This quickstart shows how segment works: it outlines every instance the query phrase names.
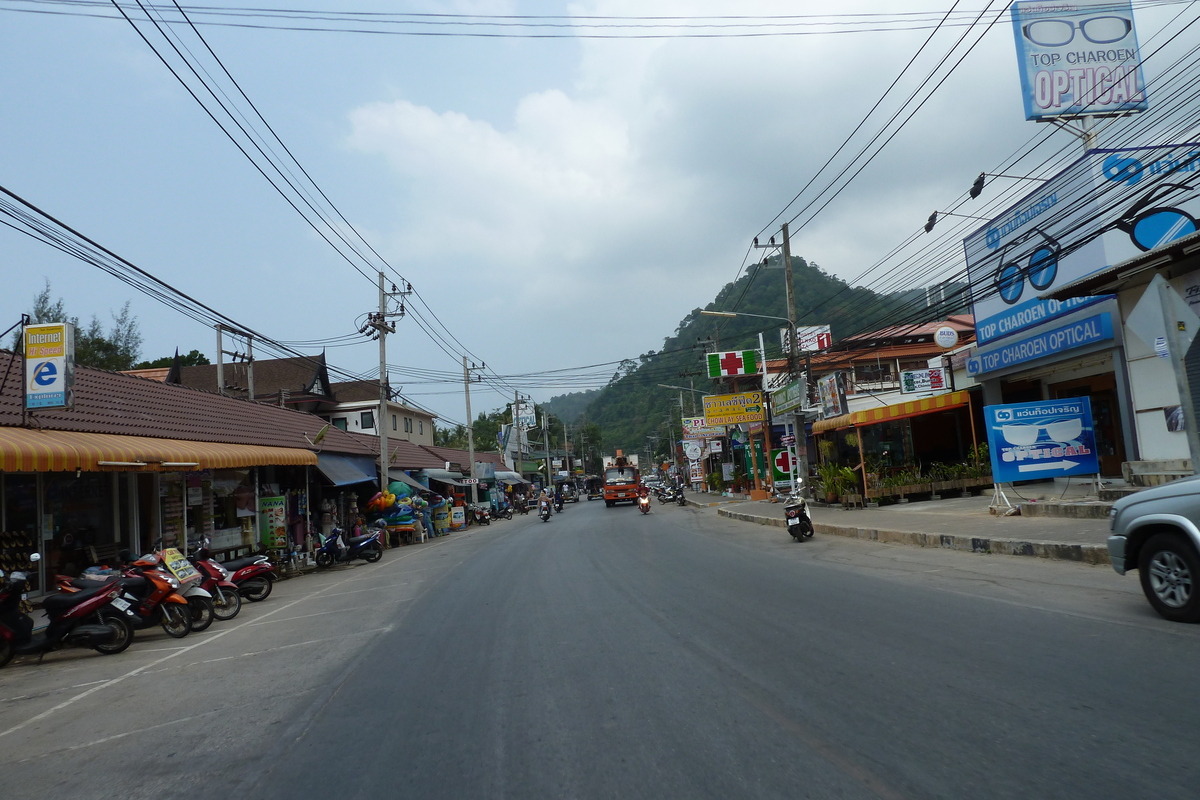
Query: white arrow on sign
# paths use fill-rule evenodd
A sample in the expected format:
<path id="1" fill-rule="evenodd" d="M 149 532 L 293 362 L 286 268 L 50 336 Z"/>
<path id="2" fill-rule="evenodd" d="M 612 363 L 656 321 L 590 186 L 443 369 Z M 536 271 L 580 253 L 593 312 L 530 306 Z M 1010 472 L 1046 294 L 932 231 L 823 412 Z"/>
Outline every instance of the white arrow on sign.
<path id="1" fill-rule="evenodd" d="M 1074 462 L 1067 460 L 1058 462 L 1036 463 L 1022 464 L 1017 467 L 1020 472 L 1027 472 L 1051 470 L 1059 469 L 1066 470 L 1078 465 L 1079 462 Z"/>

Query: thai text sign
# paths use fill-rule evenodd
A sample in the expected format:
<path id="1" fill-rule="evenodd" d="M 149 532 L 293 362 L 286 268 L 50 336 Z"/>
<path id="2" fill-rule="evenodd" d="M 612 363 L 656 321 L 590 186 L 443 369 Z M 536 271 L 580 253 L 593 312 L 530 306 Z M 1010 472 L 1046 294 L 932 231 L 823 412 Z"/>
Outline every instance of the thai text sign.
<path id="1" fill-rule="evenodd" d="M 719 437 L 724 435 L 725 431 L 723 426 L 713 426 L 707 425 L 705 417 L 683 417 L 682 422 L 683 438 L 688 439 L 704 439 L 712 437 Z"/>
<path id="2" fill-rule="evenodd" d="M 742 375 L 758 375 L 757 353 L 755 349 L 707 354 L 706 359 L 708 370 L 708 377 L 715 378 Z"/>
<path id="3" fill-rule="evenodd" d="M 1028 338 L 1004 344 L 989 350 L 980 352 L 967 360 L 967 373 L 973 376 L 982 374 L 1087 345 L 1113 339 L 1113 328 L 1110 314 L 1102 313 Z"/>
<path id="4" fill-rule="evenodd" d="M 994 481 L 998 483 L 1085 474 L 1098 474 L 1099 467 L 1089 398 L 1087 396 L 1024 404 L 985 406 L 984 411 Z"/>
<path id="5" fill-rule="evenodd" d="M 831 326 L 827 325 L 817 325 L 813 326 L 797 326 L 798 352 L 818 352 L 829 348 L 832 344 Z M 780 330 L 782 347 L 785 353 L 791 352 L 790 339 L 790 331 L 787 327 Z"/>
<path id="6" fill-rule="evenodd" d="M 801 378 L 772 393 L 772 405 L 775 413 L 785 413 L 801 407 L 805 404 L 807 393 L 807 378 Z"/>
<path id="7" fill-rule="evenodd" d="M 161 560 L 170 572 L 182 583 L 192 582 L 201 579 L 199 572 L 177 548 L 167 548 L 162 551 Z"/>
<path id="8" fill-rule="evenodd" d="M 74 326 L 68 323 L 49 324 L 27 325 L 24 329 L 24 351 L 25 373 L 24 402 L 26 409 L 73 408 L 74 349 L 73 344 Z"/>
<path id="9" fill-rule="evenodd" d="M 901 393 L 935 392 L 949 390 L 949 383 L 946 368 L 934 368 L 921 370 L 908 370 L 900 372 L 900 383 Z"/>
<path id="10" fill-rule="evenodd" d="M 1039 295 L 1196 232 L 1200 207 L 1200 193 L 1193 180 L 1200 169 L 1200 143 L 1104 150 L 1093 150 L 963 241 L 979 344 L 986 343 L 1051 321 L 1087 305 L 1108 299 L 1105 295 L 1058 300 L 1039 300 Z"/>
<path id="11" fill-rule="evenodd" d="M 759 422 L 765 418 L 764 398 L 762 392 L 748 392 L 739 394 L 711 395 L 703 398 L 705 419 L 709 425 L 729 425 L 742 423 Z"/>
<path id="12" fill-rule="evenodd" d="M 1069 115 L 1096 114 L 1145 110 L 1148 106 L 1131 1 L 1123 0 L 1076 0 L 1072 3 L 1037 1 L 1013 3 L 1011 11 L 1026 119 L 1033 120 Z"/>
<path id="13" fill-rule="evenodd" d="M 259 517 L 260 541 L 269 548 L 278 548 L 286 546 L 286 530 L 287 502 L 286 497 L 260 497 L 258 505 Z"/>

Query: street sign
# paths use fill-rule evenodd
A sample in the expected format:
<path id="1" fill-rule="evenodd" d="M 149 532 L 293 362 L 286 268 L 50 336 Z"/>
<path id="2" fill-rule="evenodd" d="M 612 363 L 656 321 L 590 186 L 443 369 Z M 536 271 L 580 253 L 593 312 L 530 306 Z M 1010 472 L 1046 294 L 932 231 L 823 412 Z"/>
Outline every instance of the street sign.
<path id="1" fill-rule="evenodd" d="M 682 446 L 685 456 L 692 461 L 698 460 L 701 456 L 702 450 L 702 446 L 698 441 L 692 440 L 685 440 Z"/>
<path id="2" fill-rule="evenodd" d="M 782 414 L 802 407 L 805 403 L 807 392 L 807 380 L 804 376 L 773 392 L 772 397 L 773 408 L 776 414 Z"/>
<path id="3" fill-rule="evenodd" d="M 712 395 L 703 398 L 706 422 L 710 425 L 729 425 L 762 421 L 765 417 L 764 400 L 762 392 L 749 392 L 740 394 Z"/>
<path id="4" fill-rule="evenodd" d="M 771 451 L 772 475 L 775 482 L 790 479 L 792 468 L 791 469 L 792 461 L 790 450 L 784 449 Z"/>
<path id="5" fill-rule="evenodd" d="M 479 482 L 479 478 L 469 477 L 468 478 L 464 478 L 459 482 L 467 485 L 478 484 Z"/>
<path id="6" fill-rule="evenodd" d="M 795 442 L 795 436 L 791 435 L 785 435 L 780 438 L 781 444 L 788 445 L 793 445 Z"/>
<path id="7" fill-rule="evenodd" d="M 756 350 L 744 350 L 716 353 L 711 353 L 706 356 L 709 378 L 715 378 L 743 375 L 758 375 L 758 355 Z"/>
<path id="8" fill-rule="evenodd" d="M 1077 475 L 1093 475 L 1100 472 L 1089 397 L 1077 397 L 1033 403 L 985 406 L 984 411 L 994 481 L 1000 483 Z"/>

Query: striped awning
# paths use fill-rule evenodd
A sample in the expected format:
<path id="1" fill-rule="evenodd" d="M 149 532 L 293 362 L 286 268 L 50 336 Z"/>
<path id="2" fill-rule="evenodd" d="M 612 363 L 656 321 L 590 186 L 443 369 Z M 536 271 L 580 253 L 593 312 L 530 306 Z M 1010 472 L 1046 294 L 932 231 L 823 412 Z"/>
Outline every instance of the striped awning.
<path id="1" fill-rule="evenodd" d="M 812 433 L 818 433 L 833 430 L 848 428 L 853 424 L 853 414 L 845 414 L 813 422 Z"/>
<path id="2" fill-rule="evenodd" d="M 855 412 L 851 414 L 855 426 L 871 425 L 955 408 L 968 405 L 969 391 L 958 391 L 923 399 Z"/>
<path id="3" fill-rule="evenodd" d="M 121 435 L 0 427 L 0 472 L 116 471 L 183 471 L 275 465 L 317 465 L 317 454 L 305 449 L 201 442 Z"/>

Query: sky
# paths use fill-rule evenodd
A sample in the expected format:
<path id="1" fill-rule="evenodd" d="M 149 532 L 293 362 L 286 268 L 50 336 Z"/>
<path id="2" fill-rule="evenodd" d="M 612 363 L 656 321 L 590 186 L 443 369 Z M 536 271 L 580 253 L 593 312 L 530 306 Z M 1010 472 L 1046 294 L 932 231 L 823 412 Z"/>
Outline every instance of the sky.
<path id="1" fill-rule="evenodd" d="M 831 4 L 801 0 L 593 0 L 573 3 L 503 0 L 369 3 L 290 0 L 263 8 L 481 15 L 562 15 L 562 28 L 474 27 L 475 31 L 566 33 L 560 38 L 378 35 L 199 25 L 200 33 L 288 148 L 359 233 L 420 294 L 426 323 L 435 316 L 454 335 L 435 343 L 409 314 L 388 338 L 392 380 L 406 397 L 454 423 L 465 419 L 460 357 L 464 349 L 494 377 L 617 361 L 660 347 L 683 317 L 741 274 L 753 236 L 768 237 L 793 216 L 792 253 L 852 282 L 919 231 L 930 211 L 956 205 L 979 171 L 991 171 L 1039 135 L 1046 140 L 1024 163 L 1064 165 L 1079 152 L 1072 136 L 1023 119 L 1011 26 L 1000 2 L 940 0 L 848 0 L 835 5 L 843 17 L 836 26 L 812 26 Z M 77 9 L 31 0 L 0 0 L 0 185 L 212 308 L 279 341 L 311 342 L 356 334 L 353 345 L 327 348 L 329 362 L 354 374 L 378 374 L 378 345 L 355 332 L 378 302 L 373 273 L 359 274 L 295 212 L 226 137 L 126 21 L 42 13 Z M 145 359 L 196 349 L 215 359 L 215 333 L 95 268 L 8 228 L 0 228 L 0 329 L 18 320 L 47 281 L 72 314 L 105 322 L 127 301 L 141 324 Z M 927 88 L 947 77 L 849 186 L 815 215 L 801 211 L 815 191 L 777 218 L 917 54 L 912 66 L 834 165 L 840 170 L 950 51 L 953 55 Z M 659 38 L 586 38 L 573 32 L 647 32 L 647 28 L 580 28 L 589 17 L 686 17 L 741 15 L 747 27 L 690 29 L 709 33 L 807 31 L 805 35 L 693 38 L 676 35 Z M 501 407 L 515 387 L 542 401 L 559 392 L 526 378 L 496 378 L 473 387 L 474 412 Z M 1143 49 L 1188 3 L 1138 5 L 1137 22 Z M 954 6 L 955 21 L 980 16 L 989 26 L 928 28 Z M 935 283 L 961 267 L 957 256 L 927 269 L 921 280 Z M 182 39 L 215 68 L 195 35 L 178 25 Z M 875 289 L 889 289 L 885 268 L 861 281 Z M 954 219 L 959 242 L 975 221 Z M 785 29 L 769 15 L 801 15 Z M 461 33 L 461 25 L 423 28 Z M 213 0 L 203 8 L 236 6 Z"/>

